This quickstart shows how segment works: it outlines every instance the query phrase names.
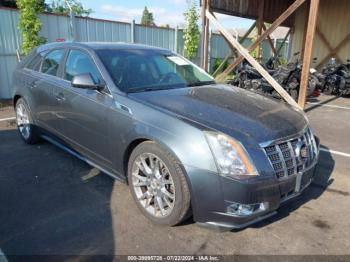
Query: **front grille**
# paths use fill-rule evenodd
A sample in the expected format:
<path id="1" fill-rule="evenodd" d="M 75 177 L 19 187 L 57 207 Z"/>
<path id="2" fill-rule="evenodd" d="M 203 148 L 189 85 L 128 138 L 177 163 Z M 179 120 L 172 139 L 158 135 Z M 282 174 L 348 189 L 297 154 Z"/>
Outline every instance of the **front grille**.
<path id="1" fill-rule="evenodd" d="M 317 147 L 315 139 L 310 129 L 307 129 L 303 134 L 295 138 L 280 142 L 263 147 L 276 174 L 277 178 L 285 178 L 304 171 L 310 167 L 314 162 L 317 155 Z"/>

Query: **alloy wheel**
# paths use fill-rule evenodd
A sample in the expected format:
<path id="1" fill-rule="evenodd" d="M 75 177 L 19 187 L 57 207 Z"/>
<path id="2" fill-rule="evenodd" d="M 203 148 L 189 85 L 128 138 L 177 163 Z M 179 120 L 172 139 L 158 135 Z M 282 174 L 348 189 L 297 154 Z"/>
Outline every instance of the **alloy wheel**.
<path id="1" fill-rule="evenodd" d="M 175 187 L 174 182 L 168 168 L 162 160 L 154 154 L 148 153 L 143 153 L 136 158 L 132 167 L 132 185 L 137 198 L 141 205 L 147 212 L 156 217 L 165 217 L 169 215 L 174 208 L 175 200 Z"/>
<path id="2" fill-rule="evenodd" d="M 29 139 L 31 133 L 31 129 L 30 122 L 29 113 L 26 107 L 21 103 L 19 103 L 16 108 L 16 117 L 17 125 L 19 129 L 20 133 L 25 140 Z"/>

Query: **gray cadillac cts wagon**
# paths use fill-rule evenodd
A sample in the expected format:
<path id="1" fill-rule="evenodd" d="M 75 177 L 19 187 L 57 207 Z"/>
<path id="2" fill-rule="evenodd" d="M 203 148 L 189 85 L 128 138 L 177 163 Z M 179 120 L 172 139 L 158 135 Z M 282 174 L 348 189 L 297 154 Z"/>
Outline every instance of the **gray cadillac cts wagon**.
<path id="1" fill-rule="evenodd" d="M 193 214 L 194 221 L 230 228 L 242 228 L 273 215 L 282 203 L 297 196 L 311 183 L 319 153 L 319 143 L 311 131 L 308 121 L 303 112 L 287 104 L 230 86 L 216 84 L 212 77 L 188 60 L 168 50 L 139 45 L 95 43 L 55 43 L 41 46 L 35 50 L 18 65 L 13 78 L 14 101 L 19 132 L 25 143 L 34 144 L 42 138 L 47 140 L 113 177 L 127 181 L 134 199 L 143 214 L 155 223 L 174 226 Z"/>

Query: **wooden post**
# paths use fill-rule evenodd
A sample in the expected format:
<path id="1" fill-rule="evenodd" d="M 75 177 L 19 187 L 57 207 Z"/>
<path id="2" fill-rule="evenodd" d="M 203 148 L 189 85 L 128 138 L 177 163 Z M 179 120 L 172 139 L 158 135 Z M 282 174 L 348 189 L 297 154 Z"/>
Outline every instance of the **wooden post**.
<path id="1" fill-rule="evenodd" d="M 308 11 L 310 8 L 310 1 L 307 1 L 305 5 L 306 12 L 305 16 L 304 27 L 303 38 L 302 47 L 300 55 L 300 57 L 303 57 L 304 55 L 304 51 L 306 50 L 304 50 L 306 42 L 307 27 L 309 18 L 309 14 Z"/>
<path id="2" fill-rule="evenodd" d="M 319 7 L 319 1 L 321 0 L 309 0 L 311 1 L 310 6 L 308 23 L 306 37 L 303 60 L 303 66 L 301 78 L 299 96 L 298 103 L 301 108 L 304 108 L 305 105 L 307 89 L 309 81 L 309 72 L 311 63 L 314 38 L 316 29 L 318 9 Z"/>
<path id="3" fill-rule="evenodd" d="M 259 0 L 258 7 L 258 12 L 257 27 L 258 31 L 257 32 L 257 39 L 261 36 L 263 28 L 264 20 L 264 0 Z M 259 62 L 261 58 L 261 43 L 258 44 L 256 51 L 256 58 L 257 58 Z"/>
<path id="4" fill-rule="evenodd" d="M 202 18 L 202 35 L 201 62 L 201 67 L 206 71 L 208 71 L 208 64 L 209 44 L 209 23 L 208 19 L 205 14 L 209 4 L 208 0 L 202 0 L 201 14 Z"/>
<path id="5" fill-rule="evenodd" d="M 232 35 L 228 30 L 226 30 L 209 10 L 206 11 L 206 16 L 229 42 L 257 71 L 261 74 L 274 89 L 291 105 L 299 108 L 298 104 L 293 99 L 280 85 L 258 62 L 252 57 L 249 53 Z"/>
<path id="6" fill-rule="evenodd" d="M 296 0 L 292 5 L 275 20 L 267 30 L 263 32 L 263 33 L 248 49 L 249 52 L 251 52 L 269 35 L 279 26 L 301 5 L 307 0 Z M 229 66 L 220 77 L 220 80 L 225 79 L 228 74 L 232 72 L 232 70 L 244 60 L 244 56 L 240 56 L 240 57 L 236 59 L 234 63 Z"/>

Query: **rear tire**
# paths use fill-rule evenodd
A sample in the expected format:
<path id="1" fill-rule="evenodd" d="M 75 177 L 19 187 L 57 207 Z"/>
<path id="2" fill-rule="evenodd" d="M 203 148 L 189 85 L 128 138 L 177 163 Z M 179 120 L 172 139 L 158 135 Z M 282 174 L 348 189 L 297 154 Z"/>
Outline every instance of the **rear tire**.
<path id="1" fill-rule="evenodd" d="M 334 90 L 333 86 L 327 83 L 326 83 L 325 87 L 323 91 L 324 94 L 327 95 L 331 95 L 333 94 L 333 90 Z"/>
<path id="2" fill-rule="evenodd" d="M 289 90 L 291 91 L 289 92 L 291 97 L 296 101 L 298 100 L 298 91 L 295 89 L 291 89 L 293 90 Z"/>
<path id="3" fill-rule="evenodd" d="M 318 81 L 316 77 L 317 76 L 311 75 L 308 83 L 307 93 L 307 97 L 312 96 L 312 95 L 314 92 L 317 85 Z"/>
<path id="4" fill-rule="evenodd" d="M 137 146 L 133 151 L 129 159 L 128 166 L 128 181 L 131 193 L 138 207 L 144 215 L 154 223 L 163 225 L 172 226 L 179 224 L 191 215 L 190 208 L 190 193 L 186 178 L 178 161 L 168 152 L 162 149 L 157 143 L 150 141 L 146 141 Z"/>
<path id="5" fill-rule="evenodd" d="M 40 133 L 38 129 L 34 124 L 32 116 L 29 107 L 23 98 L 20 98 L 16 103 L 15 109 L 16 113 L 16 120 L 17 128 L 21 137 L 24 141 L 25 143 L 30 144 L 35 144 L 39 142 L 40 140 Z"/>

